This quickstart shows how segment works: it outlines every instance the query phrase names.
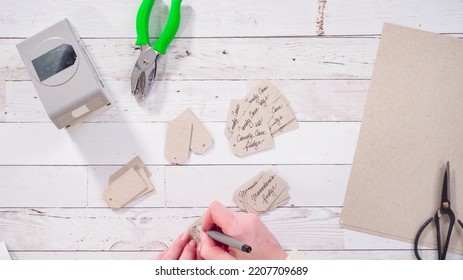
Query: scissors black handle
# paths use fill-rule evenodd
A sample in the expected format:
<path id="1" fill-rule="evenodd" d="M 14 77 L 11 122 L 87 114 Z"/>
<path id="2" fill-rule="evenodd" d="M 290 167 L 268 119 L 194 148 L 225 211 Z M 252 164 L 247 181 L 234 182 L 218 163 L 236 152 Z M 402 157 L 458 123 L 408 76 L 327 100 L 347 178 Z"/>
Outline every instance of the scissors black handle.
<path id="1" fill-rule="evenodd" d="M 414 252 L 417 259 L 421 260 L 418 250 L 418 245 L 420 237 L 424 229 L 434 220 L 436 227 L 437 234 L 438 260 L 445 260 L 449 245 L 455 221 L 455 216 L 452 210 L 448 209 L 442 214 L 441 209 L 439 209 L 434 216 L 428 219 L 420 228 L 416 235 L 414 245 Z M 443 214 L 447 215 L 448 215 L 449 219 L 449 224 L 447 233 L 443 247 L 442 245 L 441 238 L 440 219 Z M 463 224 L 459 219 L 458 222 L 463 229 Z"/>

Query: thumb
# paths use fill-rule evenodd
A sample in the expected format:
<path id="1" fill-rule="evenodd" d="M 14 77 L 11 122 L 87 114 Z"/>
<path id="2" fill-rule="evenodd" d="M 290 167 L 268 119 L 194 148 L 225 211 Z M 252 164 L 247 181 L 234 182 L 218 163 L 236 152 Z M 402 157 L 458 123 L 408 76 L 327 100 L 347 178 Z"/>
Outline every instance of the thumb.
<path id="1" fill-rule="evenodd" d="M 201 233 L 201 242 L 200 253 L 201 257 L 207 260 L 234 260 L 235 258 L 227 252 L 220 247 L 216 245 L 215 241 L 212 240 L 206 233 L 202 232 Z"/>

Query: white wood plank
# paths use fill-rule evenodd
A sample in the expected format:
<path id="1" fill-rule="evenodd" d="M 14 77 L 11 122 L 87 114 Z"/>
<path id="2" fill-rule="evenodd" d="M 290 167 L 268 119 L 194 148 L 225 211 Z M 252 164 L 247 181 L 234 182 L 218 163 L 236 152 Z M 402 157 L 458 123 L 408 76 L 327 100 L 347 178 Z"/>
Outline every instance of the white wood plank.
<path id="1" fill-rule="evenodd" d="M 59 166 L 0 166 L 0 207 L 85 207 L 87 204 L 87 167 Z"/>
<path id="2" fill-rule="evenodd" d="M 316 35 L 316 22 L 318 15 L 318 0 L 293 0 L 289 3 L 284 1 L 255 0 L 251 2 L 244 0 L 226 1 L 182 0 L 182 20 L 177 37 L 229 37 L 258 36 L 299 36 Z M 74 2 L 61 0 L 49 1 L 45 6 L 32 0 L 15 1 L 7 0 L 0 11 L 0 37 L 28 37 L 67 16 L 74 24 L 82 37 L 135 37 L 135 18 L 140 1 L 96 1 L 85 0 Z M 461 1 L 449 0 L 370 1 L 366 0 L 344 1 L 329 0 L 326 5 L 324 23 L 325 35 L 349 35 L 380 34 L 383 21 L 387 21 L 437 32 L 452 33 L 462 33 L 463 20 L 461 14 L 456 12 L 463 9 Z M 170 0 L 157 0 L 151 17 L 150 32 L 151 36 L 158 36 L 167 17 Z M 20 10 L 21 16 L 17 16 Z"/>
<path id="3" fill-rule="evenodd" d="M 184 39 L 174 40 L 166 55 L 158 59 L 157 80 L 225 80 L 250 79 L 368 79 L 371 75 L 378 45 L 378 38 L 301 38 L 238 38 Z M 140 52 L 133 48 L 133 40 L 125 39 L 84 39 L 83 41 L 99 72 L 105 80 L 129 80 L 135 62 Z M 21 40 L 13 39 L 0 39 L 0 79 L 9 80 L 30 80 L 15 46 Z"/>
<path id="4" fill-rule="evenodd" d="M 140 104 L 130 93 L 130 81 L 110 81 L 105 83 L 110 91 L 114 101 L 114 106 L 100 114 L 90 118 L 85 122 L 137 122 L 168 121 L 173 119 L 187 108 L 191 108 L 196 115 L 203 121 L 226 121 L 228 109 L 231 99 L 242 99 L 247 92 L 247 81 L 159 81 L 148 97 Z M 289 101 L 299 121 L 361 121 L 369 83 L 369 80 L 271 80 Z M 6 81 L 5 114 L 0 116 L 4 118 L 4 122 L 50 122 L 34 88 L 30 81 Z"/>
<path id="5" fill-rule="evenodd" d="M 148 164 L 168 164 L 164 157 L 164 147 L 166 127 L 166 123 L 130 123 L 126 124 L 90 123 L 81 124 L 68 131 L 64 130 L 59 130 L 50 123 L 24 123 L 20 124 L 0 123 L 0 165 L 101 165 L 124 164 L 138 154 Z M 190 154 L 190 158 L 187 164 L 351 164 L 360 127 L 360 123 L 341 122 L 306 122 L 300 124 L 299 129 L 275 138 L 274 148 L 242 158 L 233 155 L 223 132 L 225 123 L 204 123 L 213 136 L 214 144 L 210 151 L 202 155 Z"/>
<path id="6" fill-rule="evenodd" d="M 116 212 L 110 209 L 98 208 L 78 209 L 40 208 L 41 214 L 29 209 L 13 208 L 0 209 L 0 239 L 6 242 L 10 250 L 31 251 L 72 251 L 81 250 L 104 251 L 162 250 L 171 245 L 172 241 L 196 219 L 205 212 L 205 208 L 170 208 L 122 209 Z M 296 249 L 305 250 L 339 250 L 343 248 L 343 233 L 338 224 L 340 208 L 281 208 L 262 216 L 262 220 L 274 234 L 285 249 L 290 250 Z"/>
<path id="7" fill-rule="evenodd" d="M 32 251 L 12 251 L 10 253 L 13 259 L 26 260 L 113 260 L 153 260 L 161 251 L 152 251 L 112 252 L 66 252 L 60 251 L 54 252 Z M 304 260 L 414 260 L 415 258 L 413 250 L 360 250 L 324 251 L 315 250 L 311 251 L 299 251 Z M 436 251 L 424 251 L 419 254 L 425 259 L 433 259 L 436 255 Z M 447 259 L 460 260 L 461 256 L 451 253 L 447 255 Z"/>
<path id="8" fill-rule="evenodd" d="M 110 176 L 122 166 L 88 166 L 88 207 L 108 207 L 102 197 L 103 190 L 106 188 Z M 125 207 L 165 207 L 165 168 L 157 166 L 148 166 L 148 167 L 152 173 L 150 179 L 155 188 L 155 191 L 148 194 L 127 204 Z"/>
<path id="9" fill-rule="evenodd" d="M 400 1 L 402 0 L 382 1 L 374 1 L 362 0 L 354 1 L 328 0 L 325 9 L 325 18 L 324 25 L 325 35 L 377 34 L 381 34 L 383 22 L 388 22 L 439 33 L 463 33 L 463 2 L 452 0 L 442 0 L 438 1 L 428 0 Z"/>
<path id="10" fill-rule="evenodd" d="M 261 171 L 273 169 L 287 182 L 290 188 L 289 193 L 291 198 L 288 205 L 299 206 L 342 206 L 350 171 L 350 165 L 286 165 L 266 166 L 247 165 L 243 166 L 166 166 L 166 199 L 168 207 L 206 207 L 214 200 L 218 200 L 229 206 L 236 206 L 232 199 L 234 190 Z M 191 193 L 199 194 L 192 199 Z"/>

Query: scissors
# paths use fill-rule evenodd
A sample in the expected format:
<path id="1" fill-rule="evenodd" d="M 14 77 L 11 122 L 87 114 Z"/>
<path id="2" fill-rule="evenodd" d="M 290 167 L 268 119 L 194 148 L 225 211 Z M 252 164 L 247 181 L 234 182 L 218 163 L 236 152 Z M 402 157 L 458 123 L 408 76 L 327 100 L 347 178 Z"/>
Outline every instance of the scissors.
<path id="1" fill-rule="evenodd" d="M 151 11 L 155 0 L 143 0 L 137 13 L 136 24 L 137 39 L 135 44 L 140 47 L 140 54 L 134 66 L 131 77 L 131 93 L 138 99 L 142 99 L 146 97 L 154 81 L 156 75 L 157 59 L 160 54 L 164 55 L 168 46 L 175 36 L 180 24 L 180 12 L 181 0 L 172 0 L 171 7 L 167 21 L 167 22 L 158 40 L 151 46 L 150 43 L 148 28 Z"/>
<path id="2" fill-rule="evenodd" d="M 414 243 L 414 249 L 415 255 L 418 260 L 422 260 L 418 252 L 418 243 L 421 235 L 424 229 L 434 220 L 436 227 L 437 236 L 438 256 L 438 260 L 445 260 L 450 241 L 451 236 L 455 222 L 455 217 L 454 213 L 451 209 L 451 204 L 449 198 L 450 175 L 449 172 L 449 162 L 447 162 L 443 181 L 441 201 L 440 206 L 437 210 L 434 216 L 430 218 L 421 226 L 416 235 Z M 444 245 L 442 247 L 441 236 L 440 219 L 445 215 L 449 217 L 449 224 L 448 231 L 446 236 Z M 458 221 L 459 225 L 463 228 L 463 224 L 460 219 Z"/>

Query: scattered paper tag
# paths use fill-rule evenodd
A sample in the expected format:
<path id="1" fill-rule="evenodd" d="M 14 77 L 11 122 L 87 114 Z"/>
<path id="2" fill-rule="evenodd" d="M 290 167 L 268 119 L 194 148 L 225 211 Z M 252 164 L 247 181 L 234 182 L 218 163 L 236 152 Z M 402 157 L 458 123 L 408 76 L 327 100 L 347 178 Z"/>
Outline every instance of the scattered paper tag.
<path id="1" fill-rule="evenodd" d="M 123 167 L 110 176 L 109 180 L 109 184 L 110 184 L 116 179 L 126 172 L 131 168 L 137 169 L 139 168 L 143 168 L 147 176 L 149 177 L 152 175 L 150 171 L 146 166 L 139 156 L 137 156 L 129 162 Z"/>
<path id="2" fill-rule="evenodd" d="M 192 122 L 170 121 L 168 124 L 166 141 L 165 152 L 165 157 L 170 163 L 179 164 L 186 162 L 189 157 L 190 144 L 191 140 Z"/>
<path id="3" fill-rule="evenodd" d="M 0 242 L 0 260 L 11 260 L 11 257 L 6 246 L 5 242 L 1 241 L 3 242 Z"/>
<path id="4" fill-rule="evenodd" d="M 165 150 L 165 157 L 168 162 L 175 164 L 181 164 L 187 161 L 189 157 L 189 152 L 190 150 L 197 154 L 202 154 L 208 150 L 213 144 L 213 138 L 209 131 L 206 128 L 190 109 L 187 109 L 173 120 L 168 123 Z"/>
<path id="5" fill-rule="evenodd" d="M 265 173 L 266 172 L 262 171 L 241 186 L 235 190 L 233 198 L 234 202 L 236 203 L 238 207 L 244 211 L 246 211 L 246 207 L 245 205 L 244 198 L 249 190 L 251 190 L 254 188 Z"/>
<path id="6" fill-rule="evenodd" d="M 118 209 L 122 207 L 138 195 L 143 192 L 146 188 L 145 182 L 143 180 L 135 170 L 132 168 L 118 178 L 112 183 L 104 190 L 103 197 L 106 202 L 111 208 Z"/>
<path id="7" fill-rule="evenodd" d="M 225 136 L 229 139 L 230 139 L 239 120 L 243 115 L 249 104 L 250 103 L 238 100 L 232 100 L 230 106 L 227 122 L 225 130 Z"/>
<path id="8" fill-rule="evenodd" d="M 197 117 L 194 114 L 191 109 L 187 109 L 187 110 L 180 114 L 174 121 L 181 121 L 188 122 L 192 123 L 192 130 L 191 137 L 190 148 L 194 153 L 198 154 L 202 154 L 212 146 L 213 140 L 212 136 Z"/>
<path id="9" fill-rule="evenodd" d="M 297 120 L 298 119 L 294 119 L 287 124 L 272 133 L 272 135 L 274 138 L 296 129 L 300 127 L 299 126 Z"/>
<path id="10" fill-rule="evenodd" d="M 273 147 L 273 139 L 268 123 L 268 112 L 262 108 L 257 108 L 261 110 L 251 117 L 246 116 L 241 119 L 230 140 L 234 154 L 241 157 L 250 154 L 271 148 Z"/>
<path id="11" fill-rule="evenodd" d="M 240 187 L 235 191 L 233 199 L 240 208 L 241 210 L 258 214 L 262 214 L 279 206 L 287 203 L 289 199 L 289 195 L 287 191 L 288 186 L 286 182 L 272 170 L 267 170 L 269 171 L 259 173 Z"/>
<path id="12" fill-rule="evenodd" d="M 290 106 L 288 101 L 279 91 L 276 87 L 267 81 L 261 81 L 241 100 L 232 100 L 228 114 L 227 122 L 224 133 L 231 144 L 233 153 L 240 157 L 268 149 L 273 147 L 273 138 L 298 128 L 296 117 Z"/>
<path id="13" fill-rule="evenodd" d="M 271 120 L 270 118 L 269 124 L 270 130 L 272 134 L 276 132 L 278 130 L 283 127 L 291 121 L 295 119 L 295 117 L 294 113 L 288 105 L 286 104 L 284 99 L 280 99 L 274 103 L 270 106 L 269 110 L 272 115 Z"/>
<path id="14" fill-rule="evenodd" d="M 137 156 L 110 176 L 108 185 L 103 192 L 103 198 L 108 205 L 109 206 L 114 209 L 119 209 L 128 203 L 145 195 L 155 190 L 154 187 L 149 178 L 152 174 L 140 157 Z"/>

